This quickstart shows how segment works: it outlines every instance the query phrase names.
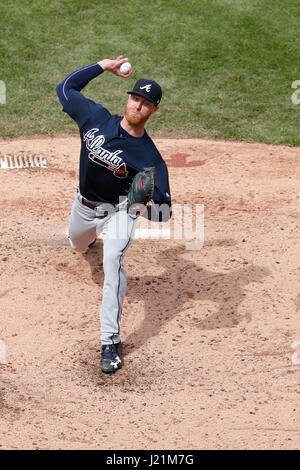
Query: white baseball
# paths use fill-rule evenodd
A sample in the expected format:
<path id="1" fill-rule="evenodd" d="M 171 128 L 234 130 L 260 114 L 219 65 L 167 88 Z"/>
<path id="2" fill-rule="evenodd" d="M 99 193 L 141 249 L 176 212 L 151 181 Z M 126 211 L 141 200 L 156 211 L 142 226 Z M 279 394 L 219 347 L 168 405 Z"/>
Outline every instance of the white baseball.
<path id="1" fill-rule="evenodd" d="M 131 68 L 131 64 L 128 62 L 126 62 L 122 64 L 120 68 L 120 72 L 123 74 L 126 74 L 130 72 Z"/>

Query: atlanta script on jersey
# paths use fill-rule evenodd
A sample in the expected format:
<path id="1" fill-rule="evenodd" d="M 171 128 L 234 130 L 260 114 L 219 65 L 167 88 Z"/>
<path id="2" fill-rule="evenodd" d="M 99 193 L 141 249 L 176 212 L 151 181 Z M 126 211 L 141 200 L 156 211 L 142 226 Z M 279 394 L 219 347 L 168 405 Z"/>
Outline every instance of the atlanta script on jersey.
<path id="1" fill-rule="evenodd" d="M 121 150 L 115 150 L 114 152 L 110 152 L 103 147 L 105 140 L 105 136 L 101 135 L 95 136 L 95 132 L 99 132 L 99 128 L 94 128 L 83 134 L 83 140 L 86 144 L 86 148 L 90 151 L 88 157 L 96 163 L 105 167 L 112 171 L 114 175 L 119 178 L 126 178 L 128 174 L 125 163 L 120 155 L 124 152 Z"/>

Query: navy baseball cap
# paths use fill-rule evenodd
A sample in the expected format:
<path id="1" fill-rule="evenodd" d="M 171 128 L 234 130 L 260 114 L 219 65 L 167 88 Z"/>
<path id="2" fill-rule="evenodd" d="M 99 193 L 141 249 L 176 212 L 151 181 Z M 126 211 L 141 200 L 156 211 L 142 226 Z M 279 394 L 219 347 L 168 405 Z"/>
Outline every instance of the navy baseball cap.
<path id="1" fill-rule="evenodd" d="M 146 99 L 153 103 L 154 103 L 157 107 L 160 102 L 162 97 L 162 92 L 161 88 L 159 84 L 153 80 L 143 79 L 139 79 L 134 86 L 133 90 L 126 93 L 130 94 L 134 94 L 142 96 Z"/>

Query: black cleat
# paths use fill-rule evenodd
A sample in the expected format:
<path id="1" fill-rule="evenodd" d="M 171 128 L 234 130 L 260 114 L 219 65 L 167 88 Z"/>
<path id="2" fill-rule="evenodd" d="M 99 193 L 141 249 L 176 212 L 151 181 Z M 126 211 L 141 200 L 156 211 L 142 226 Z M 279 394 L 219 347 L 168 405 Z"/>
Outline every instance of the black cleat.
<path id="1" fill-rule="evenodd" d="M 102 355 L 100 365 L 102 372 L 107 373 L 115 372 L 117 369 L 121 368 L 122 364 L 122 346 L 120 341 L 119 343 L 115 344 L 106 345 L 102 346 Z"/>

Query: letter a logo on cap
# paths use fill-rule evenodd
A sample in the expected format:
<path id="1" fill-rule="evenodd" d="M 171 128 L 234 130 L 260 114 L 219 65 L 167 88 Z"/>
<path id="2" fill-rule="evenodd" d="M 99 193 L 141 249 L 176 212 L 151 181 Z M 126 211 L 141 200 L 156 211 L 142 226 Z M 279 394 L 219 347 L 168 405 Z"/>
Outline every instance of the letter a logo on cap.
<path id="1" fill-rule="evenodd" d="M 139 88 L 142 89 L 140 90 L 144 89 L 149 93 L 151 90 L 152 84 L 149 84 Z"/>
<path id="2" fill-rule="evenodd" d="M 147 79 L 139 79 L 134 86 L 132 91 L 128 91 L 127 93 L 132 94 L 143 96 L 143 97 L 157 106 L 160 102 L 162 96 L 162 92 L 161 88 L 159 84 L 153 80 Z"/>

